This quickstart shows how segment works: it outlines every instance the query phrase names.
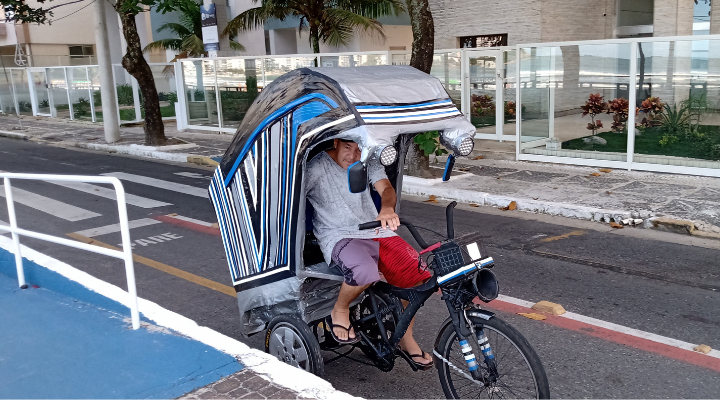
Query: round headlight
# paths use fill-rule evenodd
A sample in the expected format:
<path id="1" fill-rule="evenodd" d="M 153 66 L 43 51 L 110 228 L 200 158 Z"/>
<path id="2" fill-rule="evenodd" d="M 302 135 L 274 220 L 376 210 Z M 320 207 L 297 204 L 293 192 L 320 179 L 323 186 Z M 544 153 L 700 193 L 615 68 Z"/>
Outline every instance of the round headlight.
<path id="1" fill-rule="evenodd" d="M 397 149 L 393 146 L 386 146 L 381 152 L 379 156 L 380 162 L 383 166 L 388 166 L 394 163 L 397 158 L 398 154 Z"/>
<path id="2" fill-rule="evenodd" d="M 474 139 L 469 137 L 462 140 L 459 147 L 458 146 L 458 151 L 461 156 L 465 156 L 469 155 L 472 151 L 474 147 Z"/>

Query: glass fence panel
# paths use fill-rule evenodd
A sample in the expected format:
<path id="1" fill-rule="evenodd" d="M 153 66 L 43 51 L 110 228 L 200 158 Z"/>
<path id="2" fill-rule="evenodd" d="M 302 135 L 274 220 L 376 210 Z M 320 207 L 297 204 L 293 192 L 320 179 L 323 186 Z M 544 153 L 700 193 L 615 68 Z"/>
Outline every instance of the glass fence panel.
<path id="1" fill-rule="evenodd" d="M 707 168 L 720 168 L 720 40 L 689 40 L 669 42 L 642 42 L 638 44 L 637 106 L 639 110 L 633 157 L 634 162 Z"/>
<path id="2" fill-rule="evenodd" d="M 523 48 L 520 55 L 521 77 L 521 149 L 523 153 L 616 161 L 627 161 L 627 128 L 630 43 L 611 43 L 553 47 Z"/>
<path id="3" fill-rule="evenodd" d="M 173 64 L 169 64 L 165 65 L 150 65 L 160 102 L 160 110 L 163 118 L 170 117 L 175 117 L 175 105 L 178 101 L 177 92 L 177 87 L 175 81 L 175 72 Z M 145 117 L 144 109 L 141 109 L 142 118 Z"/>
<path id="4" fill-rule="evenodd" d="M 272 58 L 265 58 L 264 73 L 264 85 L 269 84 L 280 76 L 292 70 L 307 67 L 315 67 L 315 57 L 274 57 Z"/>
<path id="5" fill-rule="evenodd" d="M 516 135 L 516 110 L 517 106 L 516 93 L 516 75 L 517 61 L 516 50 L 507 50 L 503 52 L 503 60 L 504 64 L 503 69 L 503 89 L 504 111 L 504 120 L 503 135 Z"/>
<path id="6" fill-rule="evenodd" d="M 217 61 L 217 77 L 221 108 L 223 127 L 237 128 L 240 124 L 252 103 L 259 94 L 258 79 L 262 80 L 261 59 L 222 59 Z"/>
<path id="7" fill-rule="evenodd" d="M 366 54 L 362 55 L 344 55 L 320 56 L 320 67 L 349 67 L 364 66 L 387 65 L 387 54 Z"/>
<path id="8" fill-rule="evenodd" d="M 218 112 L 216 96 L 216 88 L 215 61 L 206 61 L 197 60 L 193 61 L 182 61 L 185 94 L 187 101 L 188 124 L 193 125 L 219 127 Z"/>
<path id="9" fill-rule="evenodd" d="M 11 73 L 11 77 L 15 92 L 19 114 L 24 115 L 33 115 L 29 84 L 28 79 L 27 70 L 23 69 L 13 69 Z"/>
<path id="10" fill-rule="evenodd" d="M 461 87 L 461 51 L 453 52 L 435 53 L 433 57 L 433 62 L 430 73 L 440 80 L 458 109 L 461 109 L 461 98 L 462 94 Z"/>
<path id="11" fill-rule="evenodd" d="M 68 86 L 65 75 L 65 68 L 47 68 L 48 91 L 50 96 L 50 103 L 52 107 L 51 113 L 53 117 L 64 118 L 70 118 L 70 109 L 68 98 Z"/>
<path id="12" fill-rule="evenodd" d="M 488 133 L 495 133 L 495 128 L 481 129 L 484 127 L 494 127 L 496 123 L 496 65 L 498 61 L 496 57 L 497 52 L 486 52 L 482 53 L 468 52 L 468 64 L 469 66 L 468 77 L 470 96 L 470 107 L 471 123 L 477 128 L 481 128 L 477 132 Z"/>
<path id="13" fill-rule="evenodd" d="M 14 98 L 13 91 L 10 79 L 11 70 L 5 70 L 4 73 L 0 74 L 0 105 L 3 113 L 10 114 L 15 114 L 16 112 L 15 103 Z"/>
<path id="14" fill-rule="evenodd" d="M 68 78 L 70 89 L 70 101 L 72 102 L 73 114 L 73 119 L 86 120 L 92 120 L 92 110 L 91 95 L 90 91 L 92 86 L 88 75 L 87 68 L 83 67 L 72 67 L 67 69 Z"/>
<path id="15" fill-rule="evenodd" d="M 114 65 L 113 68 L 115 82 L 117 101 L 119 109 L 120 119 L 122 121 L 132 121 L 136 120 L 134 97 L 132 85 L 132 80 L 134 79 L 122 66 Z"/>
<path id="16" fill-rule="evenodd" d="M 391 65 L 410 65 L 411 55 L 411 53 L 404 53 L 400 54 L 391 54 Z"/>
<path id="17" fill-rule="evenodd" d="M 103 121 L 102 104 L 100 89 L 100 85 L 99 70 L 97 66 L 93 66 L 87 68 L 89 80 L 89 90 L 92 95 L 92 99 L 93 109 L 90 113 L 94 112 L 95 116 L 95 121 L 98 122 Z"/>

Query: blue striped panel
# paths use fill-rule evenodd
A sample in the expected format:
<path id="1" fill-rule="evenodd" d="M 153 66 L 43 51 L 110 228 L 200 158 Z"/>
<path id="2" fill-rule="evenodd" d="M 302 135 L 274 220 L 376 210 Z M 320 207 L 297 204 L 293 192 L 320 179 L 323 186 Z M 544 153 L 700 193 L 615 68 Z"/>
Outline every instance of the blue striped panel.
<path id="1" fill-rule="evenodd" d="M 354 107 L 359 111 L 368 110 L 379 110 L 383 111 L 396 109 L 399 110 L 419 107 L 426 106 L 448 104 L 452 104 L 451 99 L 443 99 L 445 100 L 440 100 L 421 103 L 409 105 L 358 105 Z"/>
<path id="2" fill-rule="evenodd" d="M 367 116 L 362 116 L 362 120 L 390 120 L 404 118 L 414 118 L 428 116 L 436 115 L 459 114 L 459 111 L 456 109 L 454 110 L 445 111 L 441 112 L 437 112 L 421 113 L 403 116 L 385 117 L 379 116 L 375 117 Z"/>

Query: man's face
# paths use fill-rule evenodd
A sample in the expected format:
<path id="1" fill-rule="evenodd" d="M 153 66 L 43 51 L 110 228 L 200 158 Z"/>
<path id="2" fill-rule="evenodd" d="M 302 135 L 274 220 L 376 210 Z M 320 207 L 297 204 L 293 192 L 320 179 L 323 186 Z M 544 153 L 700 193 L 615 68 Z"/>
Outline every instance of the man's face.
<path id="1" fill-rule="evenodd" d="M 361 152 L 357 143 L 353 142 L 345 142 L 335 139 L 335 147 L 337 151 L 337 161 L 340 167 L 346 169 L 351 165 L 356 162 L 360 160 L 361 156 Z"/>

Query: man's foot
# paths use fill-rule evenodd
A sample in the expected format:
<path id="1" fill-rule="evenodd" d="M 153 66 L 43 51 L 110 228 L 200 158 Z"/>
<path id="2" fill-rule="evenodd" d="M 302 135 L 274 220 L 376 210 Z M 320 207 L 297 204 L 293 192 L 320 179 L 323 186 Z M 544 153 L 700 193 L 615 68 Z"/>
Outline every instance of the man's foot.
<path id="1" fill-rule="evenodd" d="M 357 339 L 354 330 L 351 325 L 349 317 L 349 309 L 341 310 L 332 309 L 329 322 L 332 324 L 328 327 L 332 332 L 338 342 L 355 342 Z"/>
<path id="2" fill-rule="evenodd" d="M 419 345 L 415 342 L 413 338 L 406 339 L 404 337 L 400 344 L 400 349 L 408 354 L 413 361 L 417 364 L 423 366 L 429 366 L 433 364 L 432 356 L 422 350 Z"/>

